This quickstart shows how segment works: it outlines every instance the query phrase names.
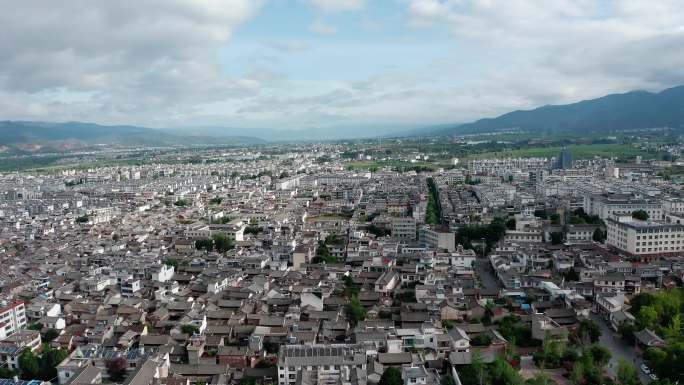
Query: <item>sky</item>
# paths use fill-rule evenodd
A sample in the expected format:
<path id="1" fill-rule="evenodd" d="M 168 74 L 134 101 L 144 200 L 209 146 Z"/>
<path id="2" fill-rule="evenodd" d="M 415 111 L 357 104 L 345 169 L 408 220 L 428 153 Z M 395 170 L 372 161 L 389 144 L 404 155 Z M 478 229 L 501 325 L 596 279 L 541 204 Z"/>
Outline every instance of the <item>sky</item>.
<path id="1" fill-rule="evenodd" d="M 655 91 L 684 83 L 684 9 L 680 0 L 223 0 L 128 0 L 106 1 L 80 0 L 0 0 L 0 120 L 85 121 L 106 124 L 130 124 L 154 127 L 226 127 L 300 129 L 359 127 L 405 127 L 464 122 L 546 104 L 559 104 L 637 89 Z"/>

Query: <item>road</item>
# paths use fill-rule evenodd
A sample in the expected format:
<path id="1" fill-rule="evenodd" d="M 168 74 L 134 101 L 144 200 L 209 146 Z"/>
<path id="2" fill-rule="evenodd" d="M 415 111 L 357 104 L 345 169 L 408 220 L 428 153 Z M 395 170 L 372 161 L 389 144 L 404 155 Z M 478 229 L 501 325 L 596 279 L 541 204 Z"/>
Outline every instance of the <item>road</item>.
<path id="1" fill-rule="evenodd" d="M 498 279 L 495 275 L 492 268 L 488 258 L 483 258 L 479 257 L 476 258 L 475 267 L 476 273 L 483 288 L 490 289 L 497 289 L 501 287 L 500 283 Z"/>
<path id="2" fill-rule="evenodd" d="M 614 332 L 600 316 L 592 313 L 591 317 L 599 326 L 602 332 L 599 343 L 610 350 L 612 354 L 612 357 L 607 369 L 610 375 L 615 378 L 619 360 L 623 359 L 634 364 L 637 368 L 642 385 L 650 383 L 650 378 L 641 371 L 641 366 L 643 362 L 641 358 L 636 356 L 635 348 L 624 342 L 618 334 Z"/>

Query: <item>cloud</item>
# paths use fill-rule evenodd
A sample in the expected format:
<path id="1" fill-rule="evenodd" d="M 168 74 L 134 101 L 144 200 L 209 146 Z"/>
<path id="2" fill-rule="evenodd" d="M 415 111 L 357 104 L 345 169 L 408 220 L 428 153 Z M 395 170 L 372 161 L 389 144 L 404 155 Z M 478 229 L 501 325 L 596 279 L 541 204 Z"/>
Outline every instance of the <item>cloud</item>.
<path id="1" fill-rule="evenodd" d="M 469 59 L 482 63 L 481 81 L 497 78 L 498 84 L 508 84 L 515 87 L 521 95 L 531 95 L 530 101 L 545 103 L 559 103 L 597 96 L 610 92 L 621 92 L 639 88 L 657 90 L 684 82 L 684 51 L 674 48 L 684 46 L 684 30 L 680 21 L 684 19 L 684 9 L 679 1 L 669 0 L 655 2 L 644 0 L 627 0 L 615 2 L 599 2 L 588 0 L 559 0 L 550 2 L 542 0 L 511 0 L 503 2 L 471 0 L 411 0 L 405 8 L 407 24 L 412 27 L 438 27 L 447 29 L 452 35 L 455 43 L 462 47 L 470 47 L 475 56 Z M 538 100 L 535 88 L 538 82 L 556 86 L 560 92 L 544 92 L 548 100 Z M 510 77 L 495 76 L 496 72 Z M 524 79 L 523 74 L 529 74 L 530 78 Z"/>
<path id="2" fill-rule="evenodd" d="M 152 0 L 90 1 L 1 0 L 0 26 L 0 119 L 73 120 L 165 126 L 201 124 L 292 128 L 400 122 L 414 124 L 461 122 L 537 105 L 563 103 L 634 89 L 657 90 L 684 82 L 684 9 L 678 0 L 628 0 L 609 2 L 590 0 L 405 0 L 383 3 L 383 13 L 335 15 L 329 13 L 362 10 L 369 1 L 299 0 L 293 11 L 311 14 L 309 7 L 316 7 L 309 32 L 326 35 L 337 33 L 337 27 L 354 33 L 334 39 L 319 39 L 307 33 L 306 23 L 269 30 L 271 18 L 246 32 L 247 39 L 239 40 L 234 32 L 243 24 L 275 9 L 261 6 L 267 0 Z"/>
<path id="3" fill-rule="evenodd" d="M 414 0 L 409 4 L 408 9 L 410 23 L 415 26 L 427 26 L 432 25 L 435 20 L 441 18 L 444 14 L 448 12 L 448 5 L 438 0 Z"/>
<path id="4" fill-rule="evenodd" d="M 364 8 L 366 4 L 366 0 L 309 0 L 310 4 L 322 11 L 330 13 L 337 12 L 352 11 L 356 11 Z"/>
<path id="5" fill-rule="evenodd" d="M 305 42 L 299 41 L 287 40 L 289 41 L 269 41 L 265 43 L 265 45 L 275 50 L 282 52 L 296 52 L 303 51 L 307 50 L 311 48 L 311 46 Z"/>
<path id="6" fill-rule="evenodd" d="M 309 30 L 314 33 L 322 35 L 329 35 L 334 34 L 337 32 L 337 28 L 333 26 L 329 25 L 317 20 L 318 21 L 315 21 L 310 25 Z"/>
<path id="7" fill-rule="evenodd" d="M 155 119 L 152 115 L 178 116 L 191 113 L 196 104 L 219 98 L 237 97 L 254 91 L 245 79 L 232 79 L 224 77 L 214 58 L 216 50 L 230 40 L 235 28 L 255 15 L 262 2 L 258 0 L 150 0 L 93 2 L 88 0 L 74 0 L 59 2 L 0 0 L 0 21 L 3 31 L 0 35 L 0 87 L 5 94 L 23 98 L 31 97 L 33 104 L 42 103 L 44 110 L 55 112 L 53 119 L 92 119 L 96 117 L 104 121 L 130 120 L 132 116 L 139 120 Z M 76 109 L 65 106 L 60 99 L 45 100 L 46 90 L 65 89 L 60 95 L 90 95 L 90 101 Z M 32 113 L 0 106 L 0 114 L 17 117 Z"/>

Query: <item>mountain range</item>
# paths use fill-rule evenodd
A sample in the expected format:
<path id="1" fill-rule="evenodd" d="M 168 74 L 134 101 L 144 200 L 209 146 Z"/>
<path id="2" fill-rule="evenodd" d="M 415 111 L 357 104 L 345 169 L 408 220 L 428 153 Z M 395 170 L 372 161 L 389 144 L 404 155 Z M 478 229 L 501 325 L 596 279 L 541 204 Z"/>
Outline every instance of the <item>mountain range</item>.
<path id="1" fill-rule="evenodd" d="M 37 152 L 73 150 L 87 148 L 101 144 L 126 146 L 149 145 L 182 145 L 195 144 L 200 145 L 223 144 L 233 144 L 242 145 L 262 143 L 265 141 L 256 137 L 232 135 L 203 136 L 190 133 L 177 133 L 166 130 L 124 125 L 118 126 L 108 126 L 91 123 L 75 122 L 52 123 L 48 122 L 16 121 L 0 121 L 0 151 L 9 152 Z"/>
<path id="2" fill-rule="evenodd" d="M 684 128 L 684 86 L 678 86 L 656 93 L 637 91 L 620 94 L 612 94 L 598 98 L 565 105 L 548 105 L 530 110 L 521 110 L 510 112 L 494 118 L 481 119 L 467 124 L 441 126 L 431 131 L 432 134 L 466 134 L 490 132 L 499 130 L 516 129 L 534 132 L 583 134 L 596 132 L 607 133 L 612 131 L 664 127 L 679 129 Z"/>
<path id="3" fill-rule="evenodd" d="M 0 121 L 0 152 L 30 152 L 60 151 L 87 148 L 101 144 L 126 146 L 149 145 L 247 145 L 278 141 L 329 140 L 357 138 L 472 134 L 514 129 L 530 132 L 575 134 L 606 133 L 622 130 L 663 127 L 684 129 L 684 86 L 678 86 L 656 93 L 637 91 L 620 94 L 613 94 L 598 98 L 565 105 L 549 105 L 530 110 L 519 110 L 465 124 L 448 124 L 422 128 L 394 125 L 295 130 L 229 128 L 225 127 L 194 127 L 159 129 L 124 125 L 108 126 L 91 123 L 75 122 L 56 123 L 23 121 Z"/>

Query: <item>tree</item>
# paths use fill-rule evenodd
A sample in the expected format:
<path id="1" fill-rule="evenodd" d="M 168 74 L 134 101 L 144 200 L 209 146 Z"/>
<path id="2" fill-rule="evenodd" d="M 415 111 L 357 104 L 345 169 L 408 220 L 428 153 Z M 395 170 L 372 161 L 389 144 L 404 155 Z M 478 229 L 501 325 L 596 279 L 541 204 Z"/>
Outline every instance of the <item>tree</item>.
<path id="1" fill-rule="evenodd" d="M 192 324 L 188 324 L 181 326 L 181 332 L 185 334 L 190 335 L 198 334 L 199 332 L 199 328 L 196 326 Z"/>
<path id="2" fill-rule="evenodd" d="M 15 376 L 15 372 L 12 370 L 4 366 L 0 367 L 0 378 L 6 379 L 11 378 L 12 378 Z"/>
<path id="3" fill-rule="evenodd" d="M 525 382 L 526 385 L 555 385 L 556 383 L 553 379 L 549 377 L 549 375 L 542 371 L 543 372 L 537 372 L 534 377 L 527 380 Z"/>
<path id="4" fill-rule="evenodd" d="M 580 277 L 576 270 L 574 268 L 570 268 L 564 275 L 565 280 L 573 282 L 581 280 L 580 279 Z"/>
<path id="5" fill-rule="evenodd" d="M 365 319 L 367 312 L 361 303 L 357 296 L 353 296 L 349 302 L 346 307 L 346 312 L 350 322 L 354 326 L 356 326 L 358 322 Z"/>
<path id="6" fill-rule="evenodd" d="M 649 365 L 658 376 L 660 379 L 668 379 L 673 382 L 680 380 L 684 378 L 684 342 L 672 342 L 664 348 L 648 348 L 644 357 L 649 363 Z"/>
<path id="7" fill-rule="evenodd" d="M 440 380 L 440 385 L 456 385 L 456 384 L 455 380 L 451 374 L 445 374 L 447 375 L 443 375 Z"/>
<path id="8" fill-rule="evenodd" d="M 211 239 L 199 239 L 195 241 L 195 248 L 199 250 L 202 250 L 209 251 L 213 250 L 214 244 L 213 240 Z"/>
<path id="9" fill-rule="evenodd" d="M 579 336 L 582 341 L 588 341 L 592 343 L 598 342 L 601 335 L 601 331 L 597 323 L 590 319 L 584 319 L 580 324 L 578 330 Z"/>
<path id="10" fill-rule="evenodd" d="M 648 220 L 649 216 L 647 212 L 645 210 L 641 209 L 640 210 L 636 210 L 632 212 L 632 217 L 636 219 L 644 221 Z"/>
<path id="11" fill-rule="evenodd" d="M 607 236 L 605 231 L 604 231 L 600 228 L 596 228 L 592 236 L 593 241 L 601 243 L 604 242 Z"/>
<path id="12" fill-rule="evenodd" d="M 658 313 L 654 306 L 643 306 L 639 311 L 636 318 L 637 324 L 640 329 L 648 328 L 653 330 L 658 321 Z"/>
<path id="13" fill-rule="evenodd" d="M 637 332 L 636 327 L 633 323 L 629 322 L 624 322 L 620 324 L 618 328 L 618 332 L 623 339 L 631 345 L 633 345 L 635 341 L 634 331 L 635 332 L 636 330 Z"/>
<path id="14" fill-rule="evenodd" d="M 560 221 L 561 219 L 559 214 L 552 214 L 550 217 L 551 223 L 554 225 L 560 225 Z"/>
<path id="15" fill-rule="evenodd" d="M 516 220 L 515 218 L 511 218 L 506 221 L 506 228 L 510 230 L 515 230 L 516 226 Z"/>
<path id="16" fill-rule="evenodd" d="M 620 385 L 640 385 L 639 375 L 636 367 L 631 363 L 621 358 L 618 363 L 617 374 L 617 383 Z"/>
<path id="17" fill-rule="evenodd" d="M 184 199 L 180 199 L 174 202 L 174 204 L 175 206 L 180 207 L 185 207 L 190 205 L 190 202 Z"/>
<path id="18" fill-rule="evenodd" d="M 214 246 L 216 250 L 220 253 L 224 253 L 234 248 L 234 243 L 232 239 L 227 237 L 225 234 L 219 234 L 221 233 L 213 235 Z"/>
<path id="19" fill-rule="evenodd" d="M 174 258 L 170 257 L 172 258 L 168 258 L 162 263 L 168 266 L 174 267 L 176 270 L 178 267 L 178 260 L 175 258 Z"/>
<path id="20" fill-rule="evenodd" d="M 27 327 L 28 330 L 41 331 L 43 327 L 43 324 L 39 322 L 36 322 L 29 324 Z"/>
<path id="21" fill-rule="evenodd" d="M 403 385 L 403 381 L 401 377 L 401 373 L 400 369 L 393 367 L 387 367 L 384 371 L 380 379 L 378 385 Z"/>
<path id="22" fill-rule="evenodd" d="M 512 385 L 522 385 L 524 382 L 521 376 L 516 369 L 511 366 L 508 362 L 503 359 L 500 355 L 489 367 L 489 373 L 491 377 L 491 384 Z"/>
<path id="23" fill-rule="evenodd" d="M 117 358 L 108 359 L 105 363 L 106 370 L 109 377 L 111 381 L 116 382 L 120 382 L 126 378 L 127 360 L 122 356 L 115 357 Z"/>
<path id="24" fill-rule="evenodd" d="M 561 232 L 552 232 L 550 233 L 551 239 L 551 243 L 555 245 L 562 244 L 563 242 L 563 233 Z"/>
<path id="25" fill-rule="evenodd" d="M 612 356 L 611 352 L 606 348 L 597 344 L 593 344 L 587 353 L 592 358 L 593 362 L 597 363 L 601 367 L 607 364 L 610 360 Z"/>
<path id="26" fill-rule="evenodd" d="M 50 342 L 57 338 L 60 334 L 61 333 L 57 330 L 52 328 L 49 328 L 42 336 L 42 340 L 45 342 Z"/>
<path id="27" fill-rule="evenodd" d="M 471 342 L 473 346 L 489 346 L 491 343 L 491 338 L 488 334 L 483 333 L 473 338 Z"/>
<path id="28" fill-rule="evenodd" d="M 35 355 L 28 349 L 22 353 L 19 359 L 19 365 L 21 372 L 21 379 L 30 380 L 36 379 L 46 381 L 53 380 L 57 375 L 56 366 L 68 356 L 68 351 L 61 349 L 53 349 L 46 346 L 43 350 L 42 355 L 39 357 Z"/>
<path id="29" fill-rule="evenodd" d="M 40 371 L 40 361 L 38 357 L 32 353 L 30 349 L 26 349 L 20 356 L 18 361 L 21 374 L 21 378 L 25 380 L 30 380 L 37 379 Z"/>

